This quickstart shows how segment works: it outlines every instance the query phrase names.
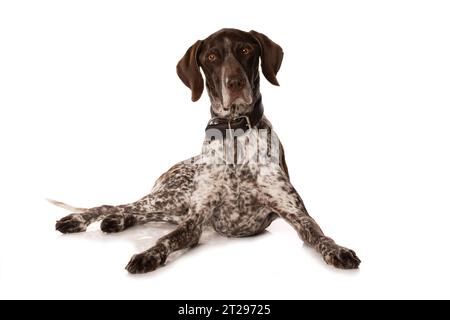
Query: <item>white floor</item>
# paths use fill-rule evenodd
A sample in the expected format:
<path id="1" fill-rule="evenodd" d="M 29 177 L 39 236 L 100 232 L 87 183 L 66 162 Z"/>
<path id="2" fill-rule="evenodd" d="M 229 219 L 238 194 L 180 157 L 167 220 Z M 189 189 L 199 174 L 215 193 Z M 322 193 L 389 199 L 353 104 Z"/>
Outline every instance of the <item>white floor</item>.
<path id="1" fill-rule="evenodd" d="M 402 232 L 385 223 L 382 219 L 360 219 L 351 223 L 354 228 L 344 227 L 351 224 L 345 221 L 334 228 L 335 238 L 346 245 L 352 245 L 362 260 L 361 269 L 356 271 L 342 271 L 326 266 L 312 249 L 304 246 L 287 224 L 280 220 L 275 221 L 265 234 L 253 238 L 237 239 L 224 239 L 212 233 L 206 233 L 199 247 L 170 259 L 166 266 L 150 274 L 134 276 L 126 273 L 124 267 L 132 254 L 148 248 L 160 236 L 172 228 L 166 225 L 137 227 L 119 234 L 107 235 L 98 230 L 98 224 L 91 227 L 86 233 L 73 235 L 62 235 L 52 230 L 54 221 L 65 212 L 42 202 L 20 206 L 24 210 L 34 212 L 22 217 L 16 215 L 14 223 L 2 224 L 2 241 L 0 279 L 0 298 L 77 298 L 214 299 L 218 298 L 249 299 L 360 298 L 448 298 L 449 277 L 448 272 L 450 265 L 447 253 L 445 235 L 436 234 L 433 239 L 421 238 L 431 226 L 418 219 L 405 222 Z M 447 227 L 436 225 L 436 230 Z M 328 225 L 338 218 L 326 221 Z"/>

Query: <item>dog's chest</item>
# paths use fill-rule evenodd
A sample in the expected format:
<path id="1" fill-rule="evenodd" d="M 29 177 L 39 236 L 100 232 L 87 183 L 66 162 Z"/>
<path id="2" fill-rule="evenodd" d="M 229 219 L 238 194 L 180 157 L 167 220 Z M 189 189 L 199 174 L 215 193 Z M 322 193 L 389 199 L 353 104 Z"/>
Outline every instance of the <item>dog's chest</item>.
<path id="1" fill-rule="evenodd" d="M 208 177 L 207 181 L 209 181 L 208 198 L 213 200 L 211 220 L 211 224 L 218 233 L 228 236 L 243 236 L 255 234 L 265 225 L 270 210 L 261 204 L 259 185 L 262 179 L 261 174 L 268 170 L 261 170 L 261 165 L 258 161 L 257 147 L 260 141 L 255 136 L 249 135 L 242 136 L 235 142 L 240 143 L 242 148 L 238 155 L 234 154 L 227 154 L 230 150 L 226 144 L 219 141 L 209 144 L 209 149 L 204 150 L 209 157 L 208 160 L 211 163 L 204 167 L 202 174 Z"/>
<path id="2" fill-rule="evenodd" d="M 218 233 L 228 236 L 245 236 L 257 233 L 263 223 L 263 221 L 269 212 L 261 203 L 259 199 L 259 189 L 257 184 L 259 172 L 259 168 L 253 165 L 245 165 L 240 167 L 229 165 L 223 168 L 221 173 L 217 175 L 217 188 L 215 191 L 219 199 L 218 205 L 213 207 L 211 218 L 211 224 Z"/>

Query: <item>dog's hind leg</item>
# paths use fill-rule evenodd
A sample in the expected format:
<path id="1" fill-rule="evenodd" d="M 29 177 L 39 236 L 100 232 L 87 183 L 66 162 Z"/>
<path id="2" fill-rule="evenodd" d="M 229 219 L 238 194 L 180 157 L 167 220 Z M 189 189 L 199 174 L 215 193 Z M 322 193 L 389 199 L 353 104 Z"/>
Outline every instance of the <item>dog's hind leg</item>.
<path id="1" fill-rule="evenodd" d="M 107 233 L 119 232 L 135 225 L 144 224 L 148 222 L 166 222 L 176 224 L 180 223 L 188 211 L 188 194 L 182 195 L 173 193 L 168 190 L 163 190 L 154 192 L 147 196 L 131 204 L 117 206 L 105 216 L 99 219 L 103 219 L 100 226 L 101 230 Z"/>
<path id="2" fill-rule="evenodd" d="M 178 224 L 184 217 L 187 212 L 189 204 L 189 199 L 192 187 L 192 180 L 195 170 L 192 165 L 184 163 L 180 163 L 174 166 L 159 178 L 156 182 L 151 193 L 138 201 L 128 204 L 115 206 L 107 205 L 86 209 L 72 207 L 60 202 L 49 200 L 54 204 L 75 212 L 57 221 L 56 226 L 56 230 L 65 233 L 83 232 L 87 229 L 88 225 L 96 221 L 102 220 L 101 227 L 102 231 L 109 233 L 122 231 L 129 227 L 139 224 L 143 224 L 149 222 L 166 222 Z"/>
<path id="3" fill-rule="evenodd" d="M 97 207 L 85 209 L 79 208 L 75 208 L 58 201 L 48 200 L 52 203 L 63 208 L 68 209 L 75 213 L 73 213 L 62 218 L 56 222 L 56 230 L 57 230 L 63 233 L 73 233 L 86 231 L 87 227 L 92 223 L 96 221 L 100 220 L 109 214 L 120 211 L 115 206 L 105 205 Z"/>
<path id="4" fill-rule="evenodd" d="M 172 202 L 164 203 L 159 194 L 151 194 L 140 200 L 130 204 L 114 206 L 108 205 L 104 205 L 92 208 L 82 210 L 77 210 L 76 212 L 66 216 L 56 222 L 56 230 L 65 233 L 73 233 L 86 231 L 87 227 L 94 222 L 102 220 L 100 227 L 102 231 L 107 233 L 120 232 L 132 226 L 149 222 L 165 222 L 178 224 L 182 220 L 183 216 L 187 211 L 182 207 L 176 207 Z"/>

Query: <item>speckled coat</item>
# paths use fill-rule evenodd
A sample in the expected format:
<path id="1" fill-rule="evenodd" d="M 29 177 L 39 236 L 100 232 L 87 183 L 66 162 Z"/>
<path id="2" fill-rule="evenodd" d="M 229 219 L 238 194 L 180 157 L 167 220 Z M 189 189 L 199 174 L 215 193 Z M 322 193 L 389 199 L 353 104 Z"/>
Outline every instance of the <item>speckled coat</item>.
<path id="1" fill-rule="evenodd" d="M 290 224 L 304 241 L 315 248 L 327 263 L 339 268 L 357 268 L 360 261 L 352 250 L 339 246 L 329 237 L 325 236 L 319 226 L 308 213 L 299 195 L 290 183 L 283 148 L 269 121 L 264 116 L 254 127 L 230 138 L 212 140 L 206 137 L 200 155 L 178 163 L 172 167 L 157 180 L 150 194 L 134 203 L 116 206 L 107 205 L 86 209 L 74 208 L 60 202 L 52 201 L 57 205 L 70 209 L 75 212 L 59 220 L 56 225 L 56 229 L 64 233 L 84 231 L 94 221 L 102 220 L 101 229 L 105 232 L 118 232 L 135 225 L 153 222 L 166 222 L 176 224 L 175 230 L 159 239 L 153 247 L 132 257 L 126 268 L 130 273 L 141 273 L 154 270 L 164 263 L 171 252 L 197 245 L 204 228 L 212 228 L 218 233 L 227 237 L 242 237 L 255 235 L 265 230 L 275 218 L 280 217 Z M 240 30 L 226 29 L 211 36 L 214 41 L 222 41 L 226 47 L 238 40 L 247 39 L 249 33 L 242 34 Z M 214 94 L 213 81 L 207 77 L 207 87 L 211 98 L 213 115 L 220 115 L 219 111 L 215 110 L 215 101 L 220 99 Z M 257 81 L 253 81 L 253 87 L 249 85 L 254 97 L 259 98 L 259 75 Z M 192 50 L 195 50 L 195 59 L 199 59 L 198 47 L 186 52 L 187 59 L 192 59 Z M 259 39 L 261 50 L 270 50 L 262 44 L 263 40 Z M 255 33 L 250 36 L 257 39 L 263 34 Z M 192 89 L 194 98 L 194 84 L 187 85 Z M 247 73 L 247 84 L 252 82 Z M 203 49 L 206 42 L 209 38 L 203 41 Z"/>

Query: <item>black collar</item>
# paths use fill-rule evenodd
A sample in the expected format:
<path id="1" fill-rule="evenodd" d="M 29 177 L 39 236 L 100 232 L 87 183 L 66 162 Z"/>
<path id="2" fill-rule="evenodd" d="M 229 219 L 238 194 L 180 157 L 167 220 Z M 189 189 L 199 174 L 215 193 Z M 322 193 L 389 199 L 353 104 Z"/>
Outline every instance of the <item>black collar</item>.
<path id="1" fill-rule="evenodd" d="M 208 137 L 211 135 L 216 136 L 220 132 L 225 139 L 228 130 L 232 130 L 231 134 L 232 133 L 237 130 L 241 130 L 244 132 L 251 128 L 255 128 L 258 124 L 262 118 L 264 110 L 261 97 L 256 101 L 256 102 L 251 113 L 233 118 L 228 118 L 214 117 L 210 119 L 207 126 L 205 130 Z"/>

